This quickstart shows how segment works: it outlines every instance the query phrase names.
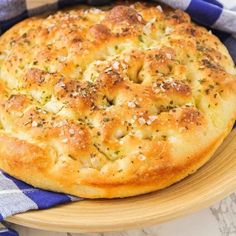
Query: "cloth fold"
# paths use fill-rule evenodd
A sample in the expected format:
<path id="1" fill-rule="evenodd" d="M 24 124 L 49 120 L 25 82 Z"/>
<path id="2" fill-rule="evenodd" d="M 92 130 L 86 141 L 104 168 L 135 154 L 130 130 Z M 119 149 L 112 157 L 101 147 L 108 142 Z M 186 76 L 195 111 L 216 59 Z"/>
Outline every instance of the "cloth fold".
<path id="1" fill-rule="evenodd" d="M 222 0 L 217 1 L 213 0 L 157 0 L 154 2 L 162 2 L 174 8 L 179 8 L 189 13 L 193 20 L 211 29 L 221 40 L 225 44 L 234 60 L 236 63 L 236 1 Z M 35 188 L 16 179 L 0 171 L 0 220 L 2 220 L 9 216 L 30 210 L 43 209 L 68 202 L 82 200 L 80 199 L 64 194 L 47 191 Z M 29 0 L 0 0 L 0 34 L 16 23 L 30 16 L 40 14 L 49 10 L 56 10 L 68 6 L 81 3 L 85 3 L 93 5 L 99 5 L 111 2 L 113 2 L 108 0 L 43 0 L 39 1 Z M 15 232 L 0 228 L 0 235 L 16 235 Z"/>

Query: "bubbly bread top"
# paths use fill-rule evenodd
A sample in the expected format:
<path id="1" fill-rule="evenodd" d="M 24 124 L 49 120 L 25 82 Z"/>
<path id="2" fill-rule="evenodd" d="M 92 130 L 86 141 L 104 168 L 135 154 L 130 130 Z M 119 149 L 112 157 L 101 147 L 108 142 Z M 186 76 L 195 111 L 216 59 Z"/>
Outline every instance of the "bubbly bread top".
<path id="1" fill-rule="evenodd" d="M 205 152 L 218 138 L 227 134 L 235 119 L 236 105 L 236 72 L 233 62 L 224 46 L 211 32 L 190 22 L 189 16 L 181 11 L 145 3 L 127 3 L 122 5 L 117 4 L 101 8 L 80 7 L 63 11 L 47 16 L 41 16 L 28 19 L 15 26 L 0 38 L 0 156 L 6 156 L 5 160 L 0 162 L 0 166 L 9 173 L 34 185 L 51 189 L 89 197 L 112 197 L 121 195 L 117 194 L 82 190 L 76 191 L 74 186 L 95 186 L 103 188 L 138 184 L 143 186 L 156 180 L 158 173 L 166 172 L 174 176 L 177 170 L 184 168 Z M 41 183 L 40 178 L 46 178 L 49 183 Z M 121 196 L 134 195 L 127 192 Z"/>

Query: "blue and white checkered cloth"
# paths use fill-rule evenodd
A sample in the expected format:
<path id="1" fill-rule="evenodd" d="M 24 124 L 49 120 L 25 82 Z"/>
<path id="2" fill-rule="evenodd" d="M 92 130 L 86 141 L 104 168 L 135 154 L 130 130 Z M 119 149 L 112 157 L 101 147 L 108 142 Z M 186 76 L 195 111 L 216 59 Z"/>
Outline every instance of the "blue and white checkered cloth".
<path id="1" fill-rule="evenodd" d="M 179 8 L 189 13 L 193 20 L 211 29 L 214 34 L 216 34 L 227 47 L 236 64 L 236 0 L 177 0 L 157 0 L 155 1 L 165 3 L 175 8 Z M 35 188 L 31 186 L 13 178 L 6 174 L 0 172 L 0 220 L 20 212 L 23 212 L 34 209 L 45 209 L 60 204 L 69 202 L 80 199 L 69 196 L 69 195 L 51 192 Z M 0 0 L 0 33 L 3 32 L 16 23 L 30 16 L 42 13 L 48 10 L 53 10 L 60 9 L 66 6 L 81 3 L 86 3 L 94 5 L 98 5 L 107 3 L 112 1 L 106 0 L 48 0 L 48 4 L 43 4 L 43 1 L 25 0 Z M 16 235 L 16 232 L 0 228 L 0 235 Z"/>

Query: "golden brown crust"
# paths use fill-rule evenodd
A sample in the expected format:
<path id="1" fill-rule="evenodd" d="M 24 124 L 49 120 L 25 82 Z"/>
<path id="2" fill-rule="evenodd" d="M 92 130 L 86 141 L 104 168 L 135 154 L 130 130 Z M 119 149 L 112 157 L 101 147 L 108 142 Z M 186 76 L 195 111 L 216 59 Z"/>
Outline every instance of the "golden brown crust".
<path id="1" fill-rule="evenodd" d="M 124 5 L 116 5 L 99 9 L 82 7 L 57 13 L 53 15 L 31 18 L 20 23 L 4 34 L 0 39 L 0 157 L 0 167 L 10 174 L 35 186 L 90 198 L 107 198 L 131 196 L 156 190 L 168 186 L 192 173 L 205 163 L 230 131 L 236 116 L 236 73 L 233 62 L 225 48 L 216 37 L 203 28 L 191 23 L 188 15 L 181 11 L 145 3 L 128 3 Z"/>

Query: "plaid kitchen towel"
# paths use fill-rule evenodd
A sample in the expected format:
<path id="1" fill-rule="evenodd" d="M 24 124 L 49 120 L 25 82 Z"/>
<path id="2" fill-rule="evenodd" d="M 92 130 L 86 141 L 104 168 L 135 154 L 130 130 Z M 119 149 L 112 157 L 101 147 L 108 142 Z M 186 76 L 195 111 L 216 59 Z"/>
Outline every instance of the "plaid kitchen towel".
<path id="1" fill-rule="evenodd" d="M 52 206 L 69 202 L 76 200 L 79 200 L 79 198 L 73 197 L 65 194 L 52 192 L 39 189 L 35 188 L 0 171 L 0 221 L 9 216 L 13 215 L 17 213 L 35 209 L 44 209 L 52 207 Z"/>
<path id="2" fill-rule="evenodd" d="M 175 8 L 179 8 L 186 11 L 191 15 L 192 19 L 199 23 L 208 27 L 218 36 L 227 47 L 235 62 L 236 62 L 236 0 L 177 0 L 157 0 L 155 1 L 165 3 Z M 33 209 L 45 209 L 60 204 L 80 199 L 64 194 L 50 192 L 35 188 L 18 180 L 0 171 L 0 220 L 2 220 L 8 216 Z M 24 0 L 0 0 L 0 33 L 3 32 L 16 23 L 30 16 L 42 13 L 49 10 L 54 10 L 75 4 L 84 3 L 95 5 L 99 5 L 107 3 L 112 1 L 106 0 Z M 14 231 L 9 231 L 0 228 L 0 235 L 16 235 Z"/>
<path id="3" fill-rule="evenodd" d="M 77 201 L 82 199 L 71 196 L 65 194 L 52 192 L 35 188 L 4 173 L 0 170 L 0 221 L 1 221 L 8 216 L 14 215 L 14 214 L 31 210 L 42 209 L 46 209 L 56 205 L 71 202 L 77 200 Z M 7 228 L 0 224 L 0 236 L 18 236 L 17 232 Z"/>

